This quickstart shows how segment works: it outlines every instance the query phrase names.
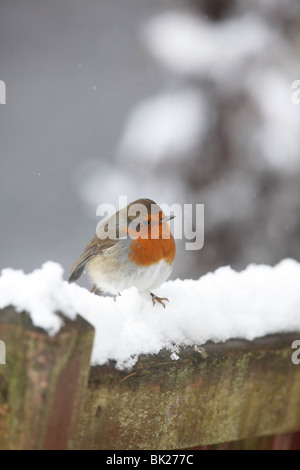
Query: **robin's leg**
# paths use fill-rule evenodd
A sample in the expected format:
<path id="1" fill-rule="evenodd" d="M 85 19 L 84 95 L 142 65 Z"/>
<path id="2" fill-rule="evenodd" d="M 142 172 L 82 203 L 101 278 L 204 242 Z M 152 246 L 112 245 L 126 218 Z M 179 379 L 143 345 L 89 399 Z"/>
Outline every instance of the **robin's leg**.
<path id="1" fill-rule="evenodd" d="M 150 292 L 150 293 L 152 297 L 153 307 L 155 304 L 155 302 L 157 302 L 161 304 L 165 309 L 165 305 L 164 301 L 169 301 L 169 299 L 167 298 L 162 298 L 158 297 L 154 294 Z"/>
<path id="2" fill-rule="evenodd" d="M 102 296 L 102 291 L 99 289 L 98 289 L 96 285 L 94 285 L 91 290 L 90 292 L 95 294 L 96 295 Z"/>

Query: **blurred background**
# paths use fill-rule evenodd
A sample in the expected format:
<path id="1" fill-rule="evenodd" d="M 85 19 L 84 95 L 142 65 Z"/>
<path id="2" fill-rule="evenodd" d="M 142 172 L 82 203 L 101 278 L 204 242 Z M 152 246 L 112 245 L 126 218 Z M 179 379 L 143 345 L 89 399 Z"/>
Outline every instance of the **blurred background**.
<path id="1" fill-rule="evenodd" d="M 0 0 L 0 79 L 5 81 L 7 89 L 6 104 L 0 106 L 0 268 L 13 267 L 29 272 L 48 260 L 58 261 L 64 267 L 66 278 L 72 264 L 95 233 L 97 223 L 96 210 L 100 203 L 118 204 L 119 195 L 126 195 L 129 201 L 146 196 L 160 203 L 200 203 L 205 205 L 205 244 L 200 251 L 185 251 L 185 240 L 177 240 L 177 255 L 172 278 L 196 278 L 223 265 L 230 265 L 238 271 L 251 263 L 275 264 L 285 257 L 300 258 L 300 106 L 292 103 L 292 82 L 300 78 L 300 4 L 298 0 L 138 0 L 46 0 Z"/>

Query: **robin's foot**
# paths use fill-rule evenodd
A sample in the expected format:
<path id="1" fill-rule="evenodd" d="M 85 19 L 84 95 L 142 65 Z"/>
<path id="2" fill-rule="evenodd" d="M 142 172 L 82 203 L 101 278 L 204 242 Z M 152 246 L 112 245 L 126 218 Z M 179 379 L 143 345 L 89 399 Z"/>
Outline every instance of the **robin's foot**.
<path id="1" fill-rule="evenodd" d="M 95 294 L 96 295 L 102 296 L 102 291 L 99 289 L 98 289 L 96 285 L 94 285 L 91 290 L 90 292 Z"/>
<path id="2" fill-rule="evenodd" d="M 155 294 L 151 293 L 150 293 L 152 297 L 153 307 L 155 304 L 155 302 L 157 302 L 161 304 L 165 309 L 165 305 L 164 301 L 169 301 L 169 299 L 167 298 L 161 298 L 156 296 Z"/>

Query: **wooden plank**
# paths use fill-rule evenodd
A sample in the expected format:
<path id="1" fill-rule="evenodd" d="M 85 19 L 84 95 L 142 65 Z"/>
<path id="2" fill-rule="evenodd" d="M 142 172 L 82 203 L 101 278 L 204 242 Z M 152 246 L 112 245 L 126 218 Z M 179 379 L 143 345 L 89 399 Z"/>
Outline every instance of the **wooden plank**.
<path id="1" fill-rule="evenodd" d="M 91 368 L 89 384 L 78 436 L 75 442 L 75 448 L 88 449 L 181 449 L 277 434 L 300 430 L 300 367 L 291 362 L 291 347 L 292 341 L 299 338 L 300 333 L 268 336 L 254 341 L 231 340 L 221 344 L 209 343 L 197 350 L 186 348 L 180 352 L 180 361 L 171 361 L 169 352 L 163 351 L 157 356 L 141 357 L 132 371 L 116 371 L 113 365 Z"/>
<path id="2" fill-rule="evenodd" d="M 41 328 L 34 328 L 28 314 L 16 312 L 10 307 L 0 311 L 0 337 L 6 346 L 6 364 L 0 366 L 0 449 L 64 449 L 72 445 L 72 440 L 77 428 L 88 378 L 90 357 L 94 332 L 91 326 L 79 316 L 75 322 L 66 321 L 65 325 L 57 335 L 50 337 Z"/>
<path id="3" fill-rule="evenodd" d="M 271 438 L 262 436 L 280 435 L 300 431 L 300 365 L 293 364 L 291 357 L 294 351 L 291 347 L 293 341 L 299 338 L 299 333 L 267 336 L 254 341 L 233 340 L 220 344 L 210 343 L 198 348 L 181 348 L 179 361 L 170 360 L 170 351 L 162 351 L 157 355 L 140 357 L 134 368 L 129 371 L 116 371 L 114 362 L 104 366 L 90 367 L 89 363 L 94 333 L 92 327 L 80 317 L 74 322 L 68 321 L 58 334 L 51 338 L 42 329 L 34 328 L 28 314 L 15 312 L 12 307 L 0 311 L 0 339 L 5 342 L 6 364 L 0 364 L 0 449 L 107 449 L 111 450 L 136 449 L 169 450 L 188 449 L 198 446 L 221 448 L 231 445 L 235 448 L 269 445 Z M 277 437 L 277 445 L 287 445 L 287 438 Z"/>
<path id="4" fill-rule="evenodd" d="M 300 450 L 300 432 L 296 433 L 278 434 L 274 436 L 267 436 L 257 437 L 224 443 L 216 444 L 214 445 L 198 446 L 188 450 L 257 450 Z"/>

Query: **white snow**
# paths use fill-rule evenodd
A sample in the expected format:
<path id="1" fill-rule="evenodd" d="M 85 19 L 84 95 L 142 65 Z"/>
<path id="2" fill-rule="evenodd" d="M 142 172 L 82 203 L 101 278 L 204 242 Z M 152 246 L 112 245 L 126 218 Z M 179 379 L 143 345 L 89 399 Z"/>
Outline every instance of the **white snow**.
<path id="1" fill-rule="evenodd" d="M 208 341 L 223 342 L 230 338 L 244 338 L 248 340 L 274 333 L 300 331 L 300 263 L 287 258 L 274 267 L 263 265 L 251 265 L 239 273 L 228 267 L 219 268 L 216 272 L 205 275 L 198 280 L 181 280 L 169 281 L 162 285 L 155 293 L 160 296 L 170 298 L 165 309 L 159 303 L 153 307 L 150 295 L 143 299 L 135 287 L 128 289 L 115 299 L 111 297 L 100 297 L 75 284 L 68 284 L 63 278 L 63 269 L 59 264 L 48 261 L 42 267 L 29 274 L 8 268 L 3 270 L 0 279 L 0 309 L 13 304 L 18 311 L 28 310 L 35 325 L 43 328 L 53 335 L 59 331 L 63 321 L 54 313 L 59 310 L 67 317 L 74 319 L 78 313 L 94 326 L 96 331 L 91 360 L 92 365 L 103 364 L 110 360 L 116 360 L 116 367 L 120 369 L 133 367 L 140 354 L 155 354 L 164 348 L 169 349 L 171 359 L 180 360 L 180 346 L 202 344 Z"/>
<path id="2" fill-rule="evenodd" d="M 192 89 L 186 89 L 180 91 L 165 93 L 143 101 L 133 109 L 127 120 L 119 146 L 119 153 L 121 157 L 128 157 L 139 160 L 143 158 L 147 161 L 147 165 L 155 166 L 156 164 L 171 158 L 186 158 L 187 153 L 190 149 L 200 145 L 202 140 L 206 133 L 208 126 L 208 117 L 209 111 L 204 97 L 200 91 L 196 91 Z"/>
<path id="3" fill-rule="evenodd" d="M 258 143 L 260 149 L 259 158 L 264 158 L 269 166 L 275 170 L 284 174 L 299 171 L 300 165 L 299 139 L 300 119 L 299 107 L 294 105 L 291 100 L 291 83 L 289 75 L 281 71 L 269 69 L 267 72 L 257 71 L 248 77 L 247 82 L 247 86 L 250 94 L 255 100 L 260 113 L 261 125 L 258 131 L 253 137 Z"/>
<path id="4" fill-rule="evenodd" d="M 187 75 L 203 75 L 212 78 L 232 78 L 237 71 L 250 64 L 251 59 L 255 58 L 265 49 L 274 45 L 276 35 L 261 18 L 253 14 L 247 14 L 219 22 L 212 23 L 203 18 L 186 13 L 182 13 L 174 11 L 169 11 L 154 18 L 147 24 L 142 32 L 145 41 L 151 53 L 171 70 L 176 73 Z"/>

